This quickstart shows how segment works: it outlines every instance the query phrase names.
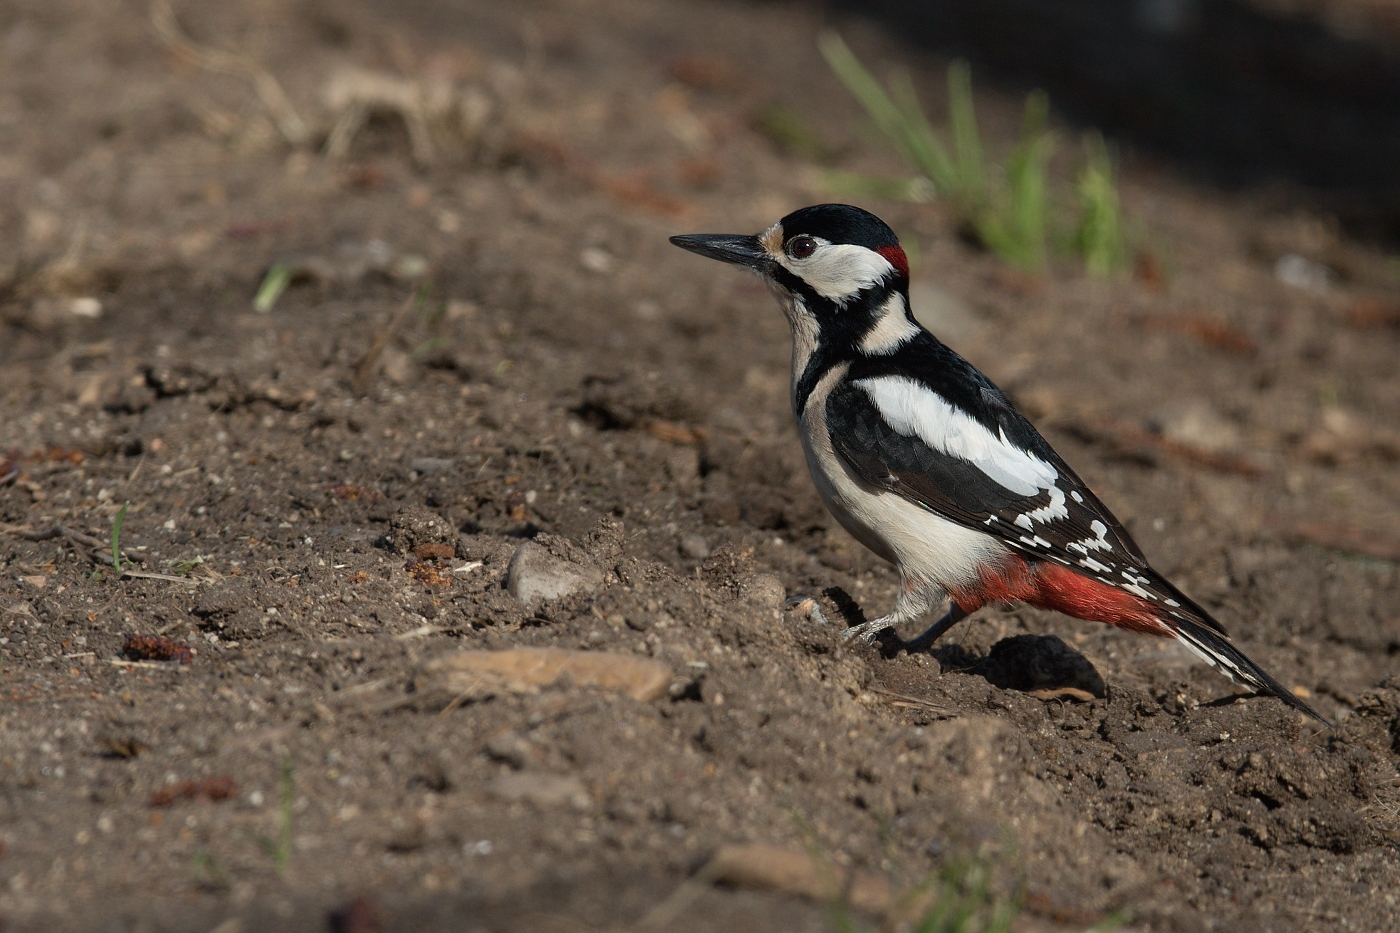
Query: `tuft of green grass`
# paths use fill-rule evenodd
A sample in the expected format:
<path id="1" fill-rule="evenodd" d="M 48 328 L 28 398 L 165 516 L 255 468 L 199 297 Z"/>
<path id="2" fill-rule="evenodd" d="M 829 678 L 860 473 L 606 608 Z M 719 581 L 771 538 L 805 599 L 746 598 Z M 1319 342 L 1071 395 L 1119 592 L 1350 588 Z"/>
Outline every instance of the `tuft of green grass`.
<path id="1" fill-rule="evenodd" d="M 930 886 L 937 888 L 936 899 L 912 926 L 911 933 L 1005 933 L 1021 911 L 1019 891 L 1008 898 L 993 891 L 990 866 L 979 860 L 952 860 L 939 874 Z"/>
<path id="2" fill-rule="evenodd" d="M 949 861 L 941 870 L 903 894 L 881 930 L 894 926 L 909 933 L 1008 933 L 1023 912 L 1022 894 L 1019 889 L 1008 894 L 999 892 L 993 882 L 993 866 L 981 858 L 965 857 Z M 843 901 L 832 906 L 830 922 L 836 933 L 875 933 L 871 929 L 858 922 Z M 1127 916 L 1120 912 L 1110 915 L 1084 930 L 1083 933 L 1111 933 L 1126 924 Z"/>
<path id="3" fill-rule="evenodd" d="M 1038 271 L 1045 266 L 1049 191 L 1047 183 L 1047 167 L 1054 148 L 1054 138 L 1046 128 L 1049 107 L 1048 98 L 1043 92 L 1037 91 L 1028 95 L 1020 140 L 1005 164 L 1005 186 L 991 193 L 992 203 L 978 224 L 979 237 L 996 253 L 1018 268 Z M 971 105 L 970 85 L 966 89 L 968 109 Z"/>
<path id="4" fill-rule="evenodd" d="M 908 73 L 896 73 L 887 92 L 835 33 L 825 33 L 820 40 L 820 50 L 841 81 L 857 97 L 879 129 L 913 168 L 921 173 L 936 194 L 947 199 L 963 224 L 988 248 L 1016 267 L 1031 270 L 1042 268 L 1046 259 L 1047 166 L 1056 144 L 1048 128 L 1048 98 L 1040 91 L 1028 96 L 1020 141 L 1001 171 L 990 171 L 985 163 L 972 94 L 970 67 L 965 61 L 955 61 L 948 69 L 950 151 L 928 121 Z"/>
<path id="5" fill-rule="evenodd" d="M 840 80 L 862 105 L 877 127 L 890 141 L 905 161 L 923 174 L 938 195 L 950 198 L 960 211 L 974 211 L 981 199 L 980 156 L 971 162 L 955 161 L 927 121 L 908 74 L 897 74 L 891 83 L 891 91 L 887 92 L 835 32 L 826 32 L 819 39 L 820 51 Z M 955 139 L 955 150 L 963 157 L 980 149 L 977 139 L 966 139 L 967 114 L 957 125 L 963 128 L 963 134 Z M 950 69 L 950 89 L 956 82 L 955 69 Z"/>
<path id="6" fill-rule="evenodd" d="M 903 890 L 895 898 L 882 930 L 892 925 L 912 933 L 1006 933 L 1021 911 L 1021 896 L 1019 888 L 1009 895 L 998 892 L 993 885 L 993 866 L 984 860 L 973 856 L 951 860 L 937 873 Z M 837 872 L 828 859 L 816 830 L 795 808 L 790 808 L 790 814 L 797 832 L 813 860 L 829 872 L 831 888 L 836 893 L 830 905 L 828 919 L 836 933 L 875 933 L 855 918 L 839 886 Z M 889 830 L 888 822 L 882 821 L 881 833 L 884 838 Z"/>
<path id="7" fill-rule="evenodd" d="M 1086 143 L 1086 164 L 1080 171 L 1076 184 L 1080 207 L 1080 217 L 1075 236 L 1075 246 L 1084 260 L 1087 271 L 1093 276 L 1106 277 L 1122 268 L 1126 263 L 1128 252 L 1126 248 L 1113 159 L 1101 135 L 1093 132 Z"/>
<path id="8" fill-rule="evenodd" d="M 929 123 L 907 71 L 893 74 L 886 89 L 855 56 L 837 34 L 828 31 L 819 40 L 820 50 L 840 80 L 862 105 L 878 129 L 921 178 L 901 185 L 889 179 L 860 179 L 852 173 L 828 173 L 832 186 L 845 192 L 915 201 L 928 200 L 929 190 L 950 204 L 960 224 L 988 249 L 1016 268 L 1034 272 L 1043 269 L 1048 257 L 1052 200 L 1048 169 L 1058 141 L 1048 127 L 1049 98 L 1040 90 L 1028 95 L 1018 143 L 1002 165 L 990 163 L 985 155 L 976 118 L 969 64 L 955 60 L 948 68 L 948 146 Z M 1107 275 L 1123 266 L 1127 252 L 1112 160 L 1101 138 L 1095 135 L 1076 185 L 1080 203 L 1080 217 L 1073 243 L 1092 275 Z"/>
<path id="9" fill-rule="evenodd" d="M 122 564 L 119 543 L 122 525 L 130 503 L 125 501 L 121 508 L 115 516 L 111 539 L 112 558 L 115 576 L 120 577 L 122 570 Z"/>
<path id="10" fill-rule="evenodd" d="M 902 894 L 889 918 L 903 918 L 896 925 L 909 933 L 1006 933 L 1022 912 L 1020 891 L 1007 895 L 996 891 L 992 882 L 992 867 L 980 859 L 965 858 L 951 861 L 940 871 Z M 828 921 L 837 933 L 875 933 L 872 929 L 857 921 L 846 902 L 839 900 L 832 905 Z"/>

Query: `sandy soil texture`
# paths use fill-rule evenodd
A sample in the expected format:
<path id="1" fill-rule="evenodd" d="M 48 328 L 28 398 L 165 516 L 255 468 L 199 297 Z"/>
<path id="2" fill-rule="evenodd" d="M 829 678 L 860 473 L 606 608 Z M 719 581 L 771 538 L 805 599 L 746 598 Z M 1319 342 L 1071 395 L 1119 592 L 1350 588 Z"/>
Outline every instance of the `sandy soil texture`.
<path id="1" fill-rule="evenodd" d="M 0 924 L 8 931 L 829 930 L 843 889 L 862 929 L 902 929 L 903 907 L 944 865 L 975 858 L 1025 904 L 1017 930 L 1081 930 L 1120 911 L 1129 930 L 1380 930 L 1400 927 L 1400 285 L 1394 259 L 1341 237 L 1326 219 L 1190 185 L 1144 157 L 1124 159 L 1123 198 L 1150 258 L 1107 283 L 1065 258 L 1039 278 L 1017 274 L 966 243 L 940 206 L 873 201 L 915 258 L 913 298 L 919 317 L 1006 389 L 1126 524 L 1158 567 L 1223 621 L 1242 648 L 1338 725 L 1324 732 L 1272 698 L 1247 698 L 1176 646 L 1027 608 L 985 609 L 925 656 L 843 647 L 839 631 L 783 610 L 789 595 L 815 595 L 838 621 L 887 612 L 898 580 L 835 525 L 812 491 L 788 409 L 788 328 L 758 282 L 669 246 L 673 232 L 755 232 L 795 207 L 826 200 L 821 168 L 899 172 L 815 51 L 820 15 L 806 6 L 709 1 L 184 3 L 173 22 L 143 3 L 15 0 L 0 12 Z M 846 22 L 844 33 L 868 61 L 903 61 L 940 113 L 943 62 L 912 57 L 874 29 Z M 994 149 L 1010 146 L 1021 101 L 987 92 L 978 105 Z M 1067 199 L 1078 131 L 1065 126 L 1055 172 Z M 264 314 L 253 303 L 268 276 L 288 284 Z M 112 564 L 112 530 L 120 514 L 121 575 Z"/>

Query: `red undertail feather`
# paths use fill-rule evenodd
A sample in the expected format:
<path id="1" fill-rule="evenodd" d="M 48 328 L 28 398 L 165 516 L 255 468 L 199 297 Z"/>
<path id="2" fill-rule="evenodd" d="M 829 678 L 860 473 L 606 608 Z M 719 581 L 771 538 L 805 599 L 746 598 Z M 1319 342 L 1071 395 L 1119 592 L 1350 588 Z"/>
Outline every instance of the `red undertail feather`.
<path id="1" fill-rule="evenodd" d="M 1041 562 L 1031 565 L 1019 557 L 1010 554 L 1000 566 L 984 566 L 976 585 L 950 593 L 954 602 L 965 612 L 970 613 L 993 601 L 1021 601 L 1034 606 L 1059 612 L 1081 619 L 1102 622 L 1135 632 L 1158 636 L 1175 635 L 1174 630 L 1162 621 L 1152 603 L 1116 587 L 1104 584 L 1058 564 Z"/>

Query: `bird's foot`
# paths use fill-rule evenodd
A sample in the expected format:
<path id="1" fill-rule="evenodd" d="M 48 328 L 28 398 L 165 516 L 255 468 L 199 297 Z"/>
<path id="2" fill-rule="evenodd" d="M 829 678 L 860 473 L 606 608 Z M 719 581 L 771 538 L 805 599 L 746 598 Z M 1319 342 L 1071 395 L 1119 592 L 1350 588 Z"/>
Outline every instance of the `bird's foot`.
<path id="1" fill-rule="evenodd" d="M 864 645 L 872 645 L 880 633 L 894 626 L 888 617 L 882 617 L 850 627 L 842 634 L 842 642 L 848 644 L 852 643 Z"/>
<path id="2" fill-rule="evenodd" d="M 802 595 L 795 595 L 785 601 L 784 608 L 788 611 L 796 612 L 807 617 L 811 621 L 823 625 L 830 624 L 829 620 L 814 597 Z"/>

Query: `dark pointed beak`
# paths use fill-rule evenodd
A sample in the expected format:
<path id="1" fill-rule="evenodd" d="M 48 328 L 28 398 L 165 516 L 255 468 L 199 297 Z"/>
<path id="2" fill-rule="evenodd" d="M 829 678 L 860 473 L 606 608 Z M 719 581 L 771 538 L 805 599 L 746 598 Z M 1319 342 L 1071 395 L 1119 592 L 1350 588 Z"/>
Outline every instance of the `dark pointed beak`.
<path id="1" fill-rule="evenodd" d="M 725 262 L 740 265 L 763 273 L 773 261 L 756 236 L 717 234 L 695 234 L 670 237 L 670 242 L 679 247 L 698 254 Z"/>

